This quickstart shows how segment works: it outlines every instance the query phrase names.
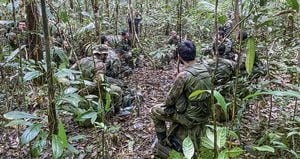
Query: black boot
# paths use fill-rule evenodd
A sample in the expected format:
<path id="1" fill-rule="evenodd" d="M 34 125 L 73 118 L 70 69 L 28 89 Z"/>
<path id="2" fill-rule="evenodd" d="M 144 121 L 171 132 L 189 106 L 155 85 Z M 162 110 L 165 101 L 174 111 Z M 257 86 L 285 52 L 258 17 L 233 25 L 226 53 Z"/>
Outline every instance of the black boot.
<path id="1" fill-rule="evenodd" d="M 166 132 L 156 132 L 157 136 L 159 142 L 163 141 L 166 137 Z"/>

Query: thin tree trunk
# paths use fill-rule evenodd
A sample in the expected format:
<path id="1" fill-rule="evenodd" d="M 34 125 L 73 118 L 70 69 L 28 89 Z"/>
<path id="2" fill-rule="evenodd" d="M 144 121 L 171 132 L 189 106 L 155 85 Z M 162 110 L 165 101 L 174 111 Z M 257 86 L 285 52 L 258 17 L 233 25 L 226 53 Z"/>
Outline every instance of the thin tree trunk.
<path id="1" fill-rule="evenodd" d="M 239 12 L 239 0 L 235 0 L 235 6 L 234 19 L 234 23 L 236 26 L 239 22 L 240 13 Z M 238 40 L 239 30 L 238 26 L 235 31 L 237 32 L 235 32 L 236 40 Z"/>
<path id="2" fill-rule="evenodd" d="M 212 84 L 211 91 L 211 97 L 212 113 L 213 120 L 214 126 L 214 159 L 216 159 L 218 156 L 218 152 L 217 137 L 217 133 L 216 110 L 216 106 L 214 96 L 214 92 L 215 88 L 214 81 L 216 81 L 216 75 L 218 68 L 219 61 L 218 54 L 218 49 L 217 49 L 219 44 L 218 43 L 217 38 L 218 40 L 218 13 L 217 9 L 218 5 L 218 0 L 216 0 L 215 5 L 215 10 L 214 14 L 215 22 L 215 33 L 216 49 L 214 49 L 215 53 L 214 53 L 216 60 L 216 64 L 214 72 L 213 72 L 211 84 Z"/>
<path id="3" fill-rule="evenodd" d="M 165 35 L 169 35 L 170 33 L 170 26 L 169 21 L 167 21 L 166 32 L 165 30 Z M 164 1 L 167 2 L 165 4 L 165 8 L 168 8 L 169 4 L 169 0 Z"/>
<path id="4" fill-rule="evenodd" d="M 38 30 L 38 26 L 39 22 L 38 20 L 39 18 L 37 17 L 38 13 L 37 6 L 34 0 L 30 1 L 28 1 L 26 5 L 26 10 L 27 18 L 28 30 L 29 32 L 27 40 L 28 40 L 29 50 L 30 55 L 28 56 L 31 58 L 36 60 L 34 61 L 40 61 L 42 58 L 42 51 L 40 47 L 41 45 L 41 39 L 39 35 L 37 34 Z"/>
<path id="5" fill-rule="evenodd" d="M 48 90 L 48 123 L 50 134 L 48 135 L 52 136 L 53 134 L 57 134 L 58 130 L 58 123 L 56 111 L 55 106 L 54 96 L 55 92 L 54 93 L 53 76 L 53 72 L 51 67 L 50 50 L 49 36 L 48 25 L 48 20 L 46 12 L 46 9 L 45 0 L 41 0 L 41 5 L 43 24 L 44 38 L 45 42 L 46 56 L 47 72 Z"/>
<path id="6" fill-rule="evenodd" d="M 115 0 L 115 7 L 116 5 L 115 12 L 115 34 L 118 35 L 118 26 L 119 12 L 119 4 L 120 0 Z"/>
<path id="7" fill-rule="evenodd" d="M 95 28 L 97 40 L 97 42 L 100 38 L 100 31 L 99 20 L 98 22 L 99 18 L 98 11 L 99 10 L 98 5 L 98 0 L 92 0 L 92 2 L 94 17 Z"/>
<path id="8" fill-rule="evenodd" d="M 69 0 L 69 4 L 71 9 L 75 8 L 74 7 L 74 5 L 73 0 Z"/>

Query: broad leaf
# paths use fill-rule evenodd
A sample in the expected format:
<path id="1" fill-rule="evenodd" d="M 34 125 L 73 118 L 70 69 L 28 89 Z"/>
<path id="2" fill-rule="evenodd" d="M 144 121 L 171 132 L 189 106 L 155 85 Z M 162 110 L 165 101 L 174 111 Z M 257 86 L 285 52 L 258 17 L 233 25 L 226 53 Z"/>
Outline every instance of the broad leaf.
<path id="1" fill-rule="evenodd" d="M 255 58 L 255 54 L 256 46 L 255 39 L 252 37 L 250 37 L 247 42 L 246 53 L 246 65 L 245 63 L 247 73 L 250 74 L 251 74 L 253 69 Z"/>
<path id="2" fill-rule="evenodd" d="M 263 95 L 267 95 L 265 94 L 279 96 L 284 96 L 295 97 L 300 98 L 300 93 L 295 91 L 268 91 L 266 92 L 256 92 L 253 94 L 251 94 L 245 97 L 244 99 L 248 99 L 256 96 Z"/>
<path id="3" fill-rule="evenodd" d="M 189 100 L 191 100 L 195 97 L 197 97 L 197 96 L 202 94 L 208 92 L 208 90 L 199 90 L 192 92 L 189 96 Z"/>
<path id="4" fill-rule="evenodd" d="M 180 153 L 174 150 L 173 150 L 171 151 L 170 151 L 168 159 L 184 159 L 183 155 Z"/>
<path id="5" fill-rule="evenodd" d="M 61 157 L 61 156 L 63 153 L 63 145 L 61 140 L 58 135 L 53 134 L 52 139 L 52 146 L 53 158 L 56 159 L 60 157 Z"/>
<path id="6" fill-rule="evenodd" d="M 10 121 L 7 125 L 6 123 L 5 127 L 13 126 L 22 125 L 24 126 L 24 125 L 28 126 L 33 124 L 33 123 L 22 120 L 14 120 Z"/>
<path id="7" fill-rule="evenodd" d="M 97 112 L 91 111 L 87 111 L 89 112 L 86 112 L 80 115 L 75 119 L 78 121 L 83 121 L 87 119 L 91 119 L 96 117 L 95 116 L 97 117 Z"/>
<path id="8" fill-rule="evenodd" d="M 182 147 L 184 155 L 187 159 L 191 159 L 193 157 L 194 153 L 194 146 L 192 141 L 190 137 L 188 135 L 184 140 L 183 142 L 183 146 Z"/>
<path id="9" fill-rule="evenodd" d="M 229 159 L 227 152 L 229 150 L 226 149 L 222 151 L 218 154 L 218 159 Z"/>
<path id="10" fill-rule="evenodd" d="M 62 142 L 64 148 L 67 148 L 68 144 L 67 137 L 64 127 L 64 124 L 60 121 L 59 120 L 58 129 L 58 135 L 60 138 Z"/>
<path id="11" fill-rule="evenodd" d="M 32 147 L 31 154 L 34 157 L 38 157 L 46 146 L 47 142 L 47 138 L 48 134 L 44 132 L 40 134 L 39 137 L 40 139 L 35 142 Z"/>
<path id="12" fill-rule="evenodd" d="M 230 150 L 229 150 L 226 152 L 229 157 L 236 157 L 240 155 L 245 151 L 239 147 L 235 147 L 233 148 Z"/>
<path id="13" fill-rule="evenodd" d="M 106 95 L 106 99 L 105 108 L 105 112 L 108 112 L 110 110 L 111 106 L 111 100 L 112 102 L 110 93 L 107 92 Z"/>
<path id="14" fill-rule="evenodd" d="M 25 82 L 28 81 L 32 80 L 40 76 L 41 74 L 42 76 L 42 73 L 38 71 L 34 71 L 30 72 L 27 72 L 24 77 L 23 77 Z"/>
<path id="15" fill-rule="evenodd" d="M 275 151 L 275 149 L 274 148 L 267 145 L 262 145 L 264 146 L 253 146 L 253 149 L 256 150 L 263 152 L 270 152 L 274 153 Z"/>
<path id="16" fill-rule="evenodd" d="M 64 94 L 71 94 L 75 93 L 78 89 L 79 88 L 70 87 L 64 90 Z"/>
<path id="17" fill-rule="evenodd" d="M 35 138 L 39 133 L 41 129 L 42 125 L 40 124 L 34 124 L 30 126 L 29 126 L 24 132 L 21 137 L 21 143 L 22 145 L 27 144 Z"/>
<path id="18" fill-rule="evenodd" d="M 28 113 L 17 111 L 10 111 L 12 112 L 5 113 L 3 116 L 7 119 L 24 119 L 22 118 L 31 119 L 39 119 L 39 117 L 33 115 Z"/>

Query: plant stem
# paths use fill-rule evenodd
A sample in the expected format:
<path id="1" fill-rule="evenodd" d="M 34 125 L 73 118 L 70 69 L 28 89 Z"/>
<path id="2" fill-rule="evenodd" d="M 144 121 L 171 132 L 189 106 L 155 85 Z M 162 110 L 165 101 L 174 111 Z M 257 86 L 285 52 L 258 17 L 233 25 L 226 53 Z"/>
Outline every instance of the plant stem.
<path id="1" fill-rule="evenodd" d="M 48 123 L 50 134 L 49 132 L 49 137 L 52 137 L 53 134 L 57 134 L 58 130 L 58 123 L 55 105 L 54 96 L 55 94 L 53 82 L 53 73 L 51 65 L 50 48 L 49 37 L 48 24 L 48 20 L 46 12 L 46 9 L 45 0 L 41 0 L 41 6 L 43 23 L 44 39 L 45 43 L 46 57 L 47 73 L 48 89 Z"/>

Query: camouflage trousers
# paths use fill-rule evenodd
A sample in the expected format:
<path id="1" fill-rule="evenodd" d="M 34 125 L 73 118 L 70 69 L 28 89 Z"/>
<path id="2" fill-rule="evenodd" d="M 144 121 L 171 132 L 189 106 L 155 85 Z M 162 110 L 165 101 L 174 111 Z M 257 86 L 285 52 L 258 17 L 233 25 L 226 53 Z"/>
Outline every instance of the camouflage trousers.
<path id="1" fill-rule="evenodd" d="M 117 113 L 119 112 L 122 105 L 123 101 L 122 102 L 123 91 L 119 86 L 112 84 L 110 87 L 110 93 L 112 101 L 112 103 L 111 104 L 114 109 L 114 112 Z"/>
<path id="2" fill-rule="evenodd" d="M 151 113 L 150 115 L 155 125 L 156 132 L 166 132 L 167 130 L 166 126 L 166 122 L 173 122 L 183 125 L 181 126 L 192 127 L 193 124 L 182 114 L 175 112 L 175 113 L 171 115 L 167 115 L 164 109 L 167 107 L 164 107 L 164 104 L 158 104 L 153 107 L 152 107 L 150 111 Z"/>

